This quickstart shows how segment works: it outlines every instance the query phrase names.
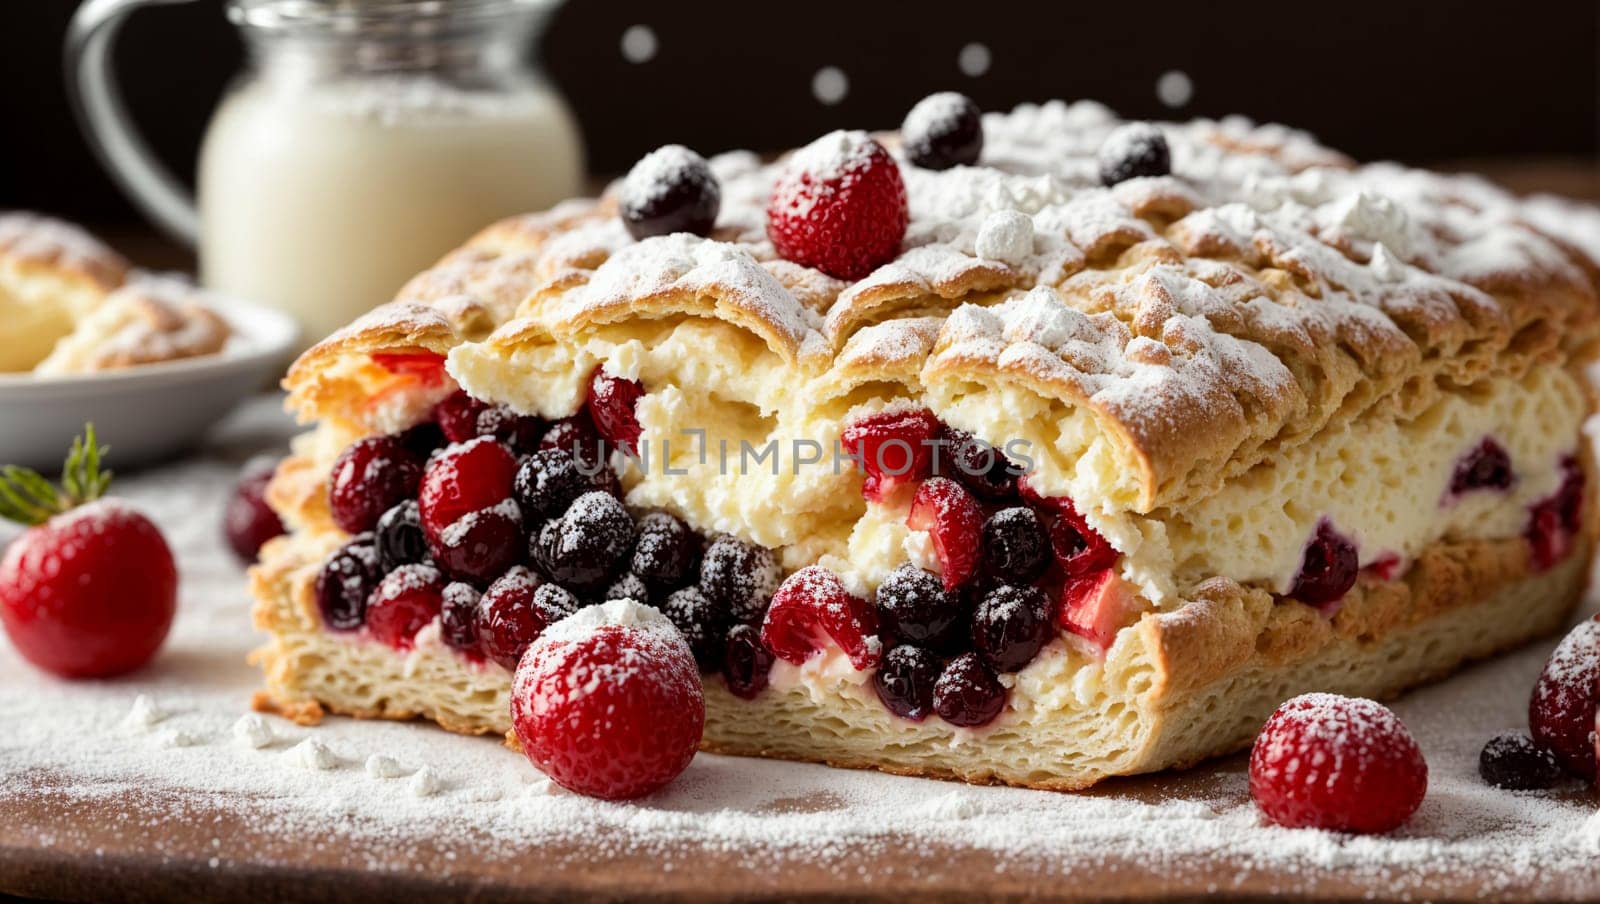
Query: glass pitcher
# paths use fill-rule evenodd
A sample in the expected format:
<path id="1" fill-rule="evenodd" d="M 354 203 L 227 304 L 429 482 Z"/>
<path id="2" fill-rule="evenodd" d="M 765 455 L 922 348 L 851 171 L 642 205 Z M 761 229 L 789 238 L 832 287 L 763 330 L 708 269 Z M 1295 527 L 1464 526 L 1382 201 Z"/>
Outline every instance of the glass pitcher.
<path id="1" fill-rule="evenodd" d="M 280 307 L 299 318 L 310 343 L 392 296 L 407 279 L 495 219 L 548 206 L 581 190 L 582 152 L 572 114 L 539 73 L 529 55 L 536 35 L 559 0 L 229 0 L 226 13 L 244 36 L 249 62 L 211 119 L 200 154 L 197 203 L 150 155 L 129 122 L 108 66 L 113 35 L 123 18 L 138 7 L 195 0 L 90 0 L 79 9 L 67 38 L 70 87 L 83 125 L 103 163 L 149 217 L 166 231 L 198 248 L 202 282 L 219 292 Z"/>

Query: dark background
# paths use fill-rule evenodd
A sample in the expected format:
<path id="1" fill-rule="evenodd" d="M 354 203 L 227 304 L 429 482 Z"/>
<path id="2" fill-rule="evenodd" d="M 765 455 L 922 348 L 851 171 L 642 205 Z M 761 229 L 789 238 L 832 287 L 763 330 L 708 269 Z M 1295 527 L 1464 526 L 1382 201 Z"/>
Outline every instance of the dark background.
<path id="1" fill-rule="evenodd" d="M 1591 2 L 1455 3 L 1423 0 L 1161 4 L 1147 0 L 924 3 L 821 0 L 773 3 L 756 0 L 572 0 L 557 13 L 541 44 L 547 69 L 573 105 L 587 140 L 591 172 L 614 174 L 653 146 L 676 140 L 708 153 L 733 147 L 772 149 L 799 144 L 832 127 L 893 127 L 915 100 L 935 89 L 958 88 L 989 110 L 1052 97 L 1100 99 L 1130 117 L 1246 115 L 1301 126 L 1362 159 L 1393 158 L 1422 163 L 1488 158 L 1591 158 L 1597 147 L 1597 4 Z M 42 209 L 100 225 L 132 224 L 137 218 L 92 160 L 70 117 L 62 83 L 60 46 L 74 0 L 0 0 L 0 206 Z M 243 52 L 216 0 L 152 9 L 137 14 L 121 37 L 118 67 L 131 108 L 158 152 L 181 174 L 191 174 L 204 123 Z M 851 92 L 837 105 L 822 104 L 811 94 L 812 75 L 829 64 L 847 73 Z M 625 28 L 645 24 L 659 38 L 656 56 L 642 64 L 629 63 L 618 49 Z M 1155 82 L 1168 69 L 1187 72 L 1195 88 L 1189 104 L 1170 110 L 1157 100 Z M 993 61 L 985 74 L 972 78 L 957 67 L 958 53 L 970 41 L 987 45 Z"/>

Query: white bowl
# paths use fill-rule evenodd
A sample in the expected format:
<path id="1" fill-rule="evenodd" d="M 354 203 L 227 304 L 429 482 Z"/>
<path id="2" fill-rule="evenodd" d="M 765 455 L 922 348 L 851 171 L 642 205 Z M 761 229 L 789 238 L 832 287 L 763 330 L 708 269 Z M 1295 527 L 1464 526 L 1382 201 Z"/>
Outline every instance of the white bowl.
<path id="1" fill-rule="evenodd" d="M 0 464 L 15 464 L 50 472 L 58 471 L 73 437 L 81 433 L 86 423 L 93 423 L 100 443 L 111 448 L 108 465 L 120 469 L 158 463 L 192 447 L 244 398 L 264 389 L 281 373 L 294 347 L 299 330 L 289 315 L 256 305 L 208 296 L 216 311 L 229 322 L 235 333 L 223 351 L 214 355 L 93 374 L 43 377 L 26 374 L 0 374 Z"/>

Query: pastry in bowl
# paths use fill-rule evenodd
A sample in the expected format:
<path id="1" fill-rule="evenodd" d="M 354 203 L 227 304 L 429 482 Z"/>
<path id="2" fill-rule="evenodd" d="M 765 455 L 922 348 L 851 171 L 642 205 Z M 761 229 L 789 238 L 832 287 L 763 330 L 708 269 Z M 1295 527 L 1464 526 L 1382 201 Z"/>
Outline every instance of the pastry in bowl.
<path id="1" fill-rule="evenodd" d="M 268 492 L 293 534 L 269 544 L 252 576 L 266 682 L 259 704 L 309 722 L 327 713 L 429 719 L 457 732 L 506 733 L 511 667 L 544 626 L 587 603 L 627 597 L 660 607 L 688 638 L 705 675 L 708 750 L 1066 790 L 1240 750 L 1279 702 L 1305 691 L 1386 696 L 1555 629 L 1581 596 L 1594 539 L 1591 463 L 1580 428 L 1591 409 L 1580 373 L 1597 340 L 1595 264 L 1524 222 L 1516 200 L 1477 180 L 1353 162 L 1296 131 L 1237 120 L 1126 124 L 1095 103 L 1048 103 L 980 117 L 963 98 L 939 94 L 917 106 L 900 134 L 833 133 L 778 161 L 662 148 L 603 197 L 492 225 L 377 310 L 309 350 L 288 373 L 289 405 L 316 428 L 301 438 Z"/>
<path id="2" fill-rule="evenodd" d="M 0 213 L 0 373 L 32 371 L 40 376 L 91 373 L 215 354 L 223 350 L 232 331 L 198 290 L 185 280 L 135 271 L 122 257 L 78 226 L 32 213 Z"/>

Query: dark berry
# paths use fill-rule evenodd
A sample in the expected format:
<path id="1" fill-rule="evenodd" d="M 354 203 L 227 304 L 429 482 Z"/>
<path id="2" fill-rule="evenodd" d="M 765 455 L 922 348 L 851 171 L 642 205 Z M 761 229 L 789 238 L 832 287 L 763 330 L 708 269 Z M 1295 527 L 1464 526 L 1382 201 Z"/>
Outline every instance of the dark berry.
<path id="1" fill-rule="evenodd" d="M 545 583 L 538 587 L 533 596 L 533 607 L 550 623 L 555 623 L 577 612 L 583 606 L 577 596 L 565 588 L 551 583 Z"/>
<path id="2" fill-rule="evenodd" d="M 526 546 L 521 513 L 513 500 L 506 500 L 498 505 L 463 515 L 443 530 L 436 539 L 429 541 L 429 548 L 436 564 L 453 579 L 485 586 L 520 561 Z"/>
<path id="3" fill-rule="evenodd" d="M 942 425 L 939 446 L 934 468 L 935 474 L 956 480 L 980 499 L 995 502 L 1008 501 L 1017 497 L 1017 466 L 999 450 L 966 431 Z"/>
<path id="4" fill-rule="evenodd" d="M 638 381 L 609 375 L 597 367 L 592 376 L 586 403 L 587 410 L 597 431 L 607 442 L 610 448 L 628 451 L 636 449 L 642 430 L 635 413 L 637 403 L 644 393 L 643 387 Z"/>
<path id="5" fill-rule="evenodd" d="M 244 468 L 224 510 L 224 533 L 233 551 L 242 561 L 250 562 L 255 560 L 260 549 L 267 541 L 285 533 L 285 528 L 280 518 L 265 500 L 265 491 L 275 472 L 276 462 L 269 460 L 251 462 Z"/>
<path id="6" fill-rule="evenodd" d="M 378 585 L 367 605 L 366 623 L 373 636 L 397 649 L 406 650 L 414 645 L 416 634 L 441 613 L 443 592 L 447 584 L 445 577 L 434 567 L 423 565 L 405 565 L 386 575 Z"/>
<path id="7" fill-rule="evenodd" d="M 442 636 L 447 645 L 455 649 L 475 654 L 478 650 L 477 610 L 481 599 L 481 593 L 474 587 L 466 583 L 452 582 L 444 588 L 440 615 Z"/>
<path id="8" fill-rule="evenodd" d="M 758 628 L 748 624 L 736 624 L 727 632 L 722 663 L 722 674 L 730 692 L 743 699 L 753 699 L 767 687 L 770 670 L 775 658 L 762 642 Z"/>
<path id="9" fill-rule="evenodd" d="M 406 500 L 390 509 L 379 519 L 376 530 L 376 540 L 382 571 L 386 573 L 402 565 L 424 562 L 428 556 L 428 545 L 423 531 L 418 504 L 415 500 Z"/>
<path id="10" fill-rule="evenodd" d="M 487 407 L 477 415 L 476 434 L 492 436 L 516 452 L 526 454 L 536 450 L 544 432 L 544 423 L 537 417 L 521 415 L 506 406 Z"/>
<path id="11" fill-rule="evenodd" d="M 341 529 L 353 534 L 372 530 L 383 513 L 400 502 L 416 495 L 423 470 L 420 461 L 395 437 L 367 437 L 346 448 L 333 465 L 329 480 L 329 504 L 334 521 Z"/>
<path id="12" fill-rule="evenodd" d="M 630 571 L 657 589 L 670 589 L 682 586 L 694 571 L 699 548 L 699 539 L 685 523 L 673 515 L 663 512 L 654 512 L 646 515 L 638 521 L 637 538 L 631 560 Z"/>
<path id="13" fill-rule="evenodd" d="M 876 593 L 876 604 L 881 628 L 889 637 L 902 642 L 927 646 L 944 637 L 961 618 L 963 609 L 959 592 L 946 590 L 939 576 L 907 563 L 896 568 L 880 583 Z"/>
<path id="14" fill-rule="evenodd" d="M 982 528 L 982 543 L 986 572 L 994 579 L 1020 585 L 1032 582 L 1049 566 L 1051 555 L 1050 538 L 1036 513 L 1029 508 L 1018 506 L 1000 510 L 988 518 Z"/>
<path id="15" fill-rule="evenodd" d="M 744 541 L 732 535 L 723 534 L 716 537 L 707 548 L 700 562 L 698 587 L 705 596 L 727 610 L 735 623 L 758 624 L 772 596 L 782 579 L 782 572 L 770 550 Z"/>
<path id="16" fill-rule="evenodd" d="M 620 502 L 605 492 L 591 491 L 576 499 L 562 517 L 545 523 L 531 544 L 531 557 L 548 578 L 570 588 L 585 591 L 600 587 L 619 571 L 634 541 L 634 522 Z"/>
<path id="17" fill-rule="evenodd" d="M 523 653 L 552 621 L 546 611 L 534 605 L 535 596 L 543 582 L 526 567 L 515 567 L 494 582 L 484 593 L 479 602 L 476 621 L 480 648 L 486 657 L 509 669 L 515 668 Z"/>
<path id="18" fill-rule="evenodd" d="M 539 443 L 538 449 L 558 449 L 566 452 L 585 464 L 585 471 L 592 472 L 603 463 L 605 456 L 602 440 L 586 410 L 581 410 L 577 415 L 558 420 L 549 425 Z"/>
<path id="19" fill-rule="evenodd" d="M 1451 480 L 1450 493 L 1455 496 L 1477 489 L 1508 489 L 1514 481 L 1509 453 L 1493 438 L 1485 437 L 1482 442 L 1458 463 Z"/>
<path id="20" fill-rule="evenodd" d="M 513 486 L 514 494 L 525 515 L 531 519 L 545 519 L 559 516 L 581 495 L 597 488 L 571 453 L 557 449 L 541 449 L 524 459 L 518 469 Z"/>
<path id="21" fill-rule="evenodd" d="M 679 232 L 705 236 L 709 234 L 720 208 L 721 193 L 720 185 L 705 159 L 690 149 L 674 144 L 660 147 L 639 160 L 625 178 L 619 196 L 619 213 L 629 233 L 637 240 Z"/>
<path id="22" fill-rule="evenodd" d="M 1532 506 L 1526 532 L 1531 548 L 1533 563 L 1536 569 L 1544 570 L 1564 559 L 1574 548 L 1576 537 L 1582 529 L 1581 514 L 1586 476 L 1575 458 L 1568 457 L 1562 461 L 1563 481 L 1554 494 Z"/>
<path id="23" fill-rule="evenodd" d="M 942 92 L 930 95 L 915 105 L 907 115 L 901 129 L 903 146 L 907 158 L 918 167 L 933 170 L 945 170 L 957 165 L 974 165 L 979 158 L 983 144 L 983 133 L 979 108 L 968 97 L 954 92 Z"/>
<path id="24" fill-rule="evenodd" d="M 659 607 L 685 637 L 702 671 L 716 671 L 720 666 L 728 620 L 727 610 L 710 600 L 696 587 L 690 586 L 675 591 L 666 597 Z"/>
<path id="25" fill-rule="evenodd" d="M 1123 125 L 1110 133 L 1100 147 L 1097 158 L 1100 178 L 1103 185 L 1112 186 L 1131 178 L 1169 175 L 1171 171 L 1170 151 L 1166 139 L 1159 128 L 1149 123 L 1136 122 Z"/>
<path id="26" fill-rule="evenodd" d="M 607 589 L 603 596 L 603 601 L 630 600 L 641 603 L 649 603 L 651 599 L 649 589 L 643 580 L 631 572 L 624 574 L 613 582 Z"/>
<path id="27" fill-rule="evenodd" d="M 933 696 L 933 710 L 947 722 L 960 727 L 975 727 L 987 724 L 999 716 L 1005 707 L 1007 690 L 975 653 L 967 653 L 957 657 L 947 665 L 935 684 Z"/>
<path id="28" fill-rule="evenodd" d="M 1319 524 L 1315 535 L 1305 551 L 1300 570 L 1288 595 L 1312 606 L 1323 606 L 1339 601 L 1354 584 L 1359 570 L 1358 555 L 1353 544 L 1334 529 L 1325 519 Z"/>
<path id="29" fill-rule="evenodd" d="M 439 427 L 447 441 L 451 443 L 463 443 L 478 436 L 478 417 L 488 407 L 485 403 L 473 398 L 463 391 L 458 391 L 437 404 L 434 409 L 432 419 Z"/>
<path id="30" fill-rule="evenodd" d="M 1043 592 L 1034 587 L 1002 585 L 986 593 L 975 609 L 971 617 L 973 641 L 976 651 L 988 666 L 998 672 L 1005 673 L 1018 671 L 1030 663 L 1049 640 L 1051 633 L 1048 599 Z"/>
<path id="31" fill-rule="evenodd" d="M 447 444 L 443 431 L 437 423 L 431 420 L 422 422 L 404 431 L 398 436 L 398 440 L 420 461 L 426 462 L 433 452 Z"/>
<path id="32" fill-rule="evenodd" d="M 324 562 L 315 583 L 315 593 L 324 625 L 332 630 L 353 630 L 364 624 L 367 601 L 381 578 L 378 553 L 374 547 L 371 535 L 360 535 L 331 554 Z"/>
<path id="33" fill-rule="evenodd" d="M 1562 779 L 1562 770 L 1551 753 L 1537 746 L 1529 736 L 1522 732 L 1506 731 L 1490 739 L 1482 749 L 1479 760 L 1480 775 L 1486 783 L 1506 790 L 1540 790 L 1552 787 Z"/>
<path id="34" fill-rule="evenodd" d="M 932 711 L 935 687 L 941 675 L 942 665 L 936 656 L 917 646 L 902 643 L 888 651 L 873 678 L 873 685 L 880 700 L 891 713 L 911 721 L 921 721 Z"/>

